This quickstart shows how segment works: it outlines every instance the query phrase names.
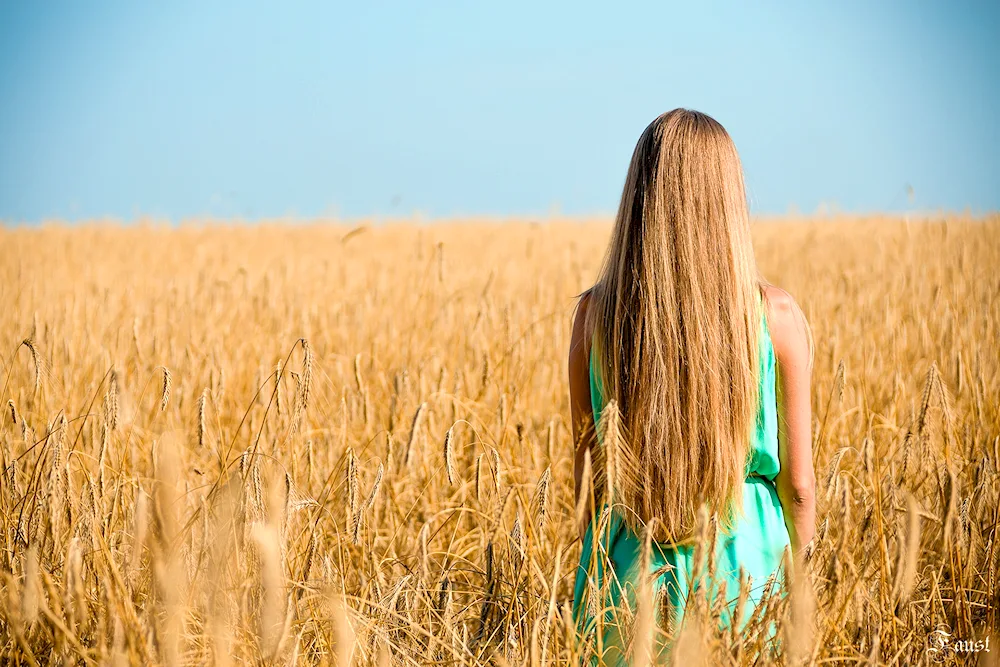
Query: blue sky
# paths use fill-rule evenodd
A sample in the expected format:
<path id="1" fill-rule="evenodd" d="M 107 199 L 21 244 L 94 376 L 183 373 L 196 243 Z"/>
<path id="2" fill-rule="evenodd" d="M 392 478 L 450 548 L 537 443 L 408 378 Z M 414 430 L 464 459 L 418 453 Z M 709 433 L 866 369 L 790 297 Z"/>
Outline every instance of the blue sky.
<path id="1" fill-rule="evenodd" d="M 727 126 L 742 154 L 754 212 L 812 211 L 823 201 L 847 211 L 1000 209 L 1000 5 L 995 2 L 657 2 L 653 3 L 429 2 L 15 2 L 0 0 L 0 219 L 10 222 L 101 217 L 276 216 L 519 215 L 608 213 L 615 209 L 631 151 L 643 127 L 661 111 L 684 105 L 710 113 Z"/>

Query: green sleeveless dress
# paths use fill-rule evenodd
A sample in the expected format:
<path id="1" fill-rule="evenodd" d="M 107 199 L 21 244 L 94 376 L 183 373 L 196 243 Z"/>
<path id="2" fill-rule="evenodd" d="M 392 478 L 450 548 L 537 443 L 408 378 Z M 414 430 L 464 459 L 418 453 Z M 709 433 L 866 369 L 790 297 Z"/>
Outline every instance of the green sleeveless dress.
<path id="1" fill-rule="evenodd" d="M 739 628 L 747 622 L 772 578 L 780 585 L 782 561 L 789 539 L 774 481 L 779 470 L 775 356 L 766 321 L 762 316 L 760 343 L 760 401 L 743 490 L 743 513 L 731 534 L 720 532 L 717 538 L 713 581 L 706 582 L 713 600 L 724 584 L 727 603 L 721 618 L 724 627 L 731 626 L 740 588 L 740 568 L 749 576 L 750 588 Z M 611 513 L 596 546 L 592 534 L 594 521 L 585 534 L 574 589 L 574 618 L 581 637 L 599 646 L 603 654 L 593 656 L 596 664 L 627 664 L 628 647 L 616 620 L 623 616 L 616 611 L 624 598 L 635 613 L 635 593 L 640 583 L 642 538 L 627 528 L 622 520 Z M 649 567 L 652 574 L 654 591 L 673 613 L 673 618 L 661 619 L 668 627 L 679 628 L 695 572 L 695 546 L 660 543 L 652 547 Z M 604 407 L 604 400 L 591 353 L 590 385 L 595 425 Z M 604 609 L 602 641 L 597 642 L 598 614 Z M 669 638 L 658 640 L 660 656 L 667 650 Z M 598 600 L 594 591 L 606 591 L 605 600 Z M 604 578 L 610 574 L 611 578 L 603 588 Z"/>

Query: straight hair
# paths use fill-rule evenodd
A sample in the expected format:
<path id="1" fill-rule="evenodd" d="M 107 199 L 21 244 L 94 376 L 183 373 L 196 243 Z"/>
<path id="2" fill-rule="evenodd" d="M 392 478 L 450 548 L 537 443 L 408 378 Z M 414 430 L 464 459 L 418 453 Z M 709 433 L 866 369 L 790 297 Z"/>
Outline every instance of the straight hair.
<path id="1" fill-rule="evenodd" d="M 682 541 L 694 534 L 699 510 L 706 505 L 726 531 L 733 527 L 742 507 L 742 488 L 758 409 L 761 284 L 751 243 L 749 215 L 741 164 L 735 145 L 722 125 L 704 113 L 678 108 L 656 118 L 642 133 L 632 156 L 608 249 L 588 307 L 589 330 L 593 331 L 593 362 L 605 400 L 614 413 L 613 438 L 601 437 L 595 450 L 595 491 L 625 510 L 622 514 L 628 526 L 653 523 L 659 541 Z M 610 424 L 597 427 L 606 434 Z"/>

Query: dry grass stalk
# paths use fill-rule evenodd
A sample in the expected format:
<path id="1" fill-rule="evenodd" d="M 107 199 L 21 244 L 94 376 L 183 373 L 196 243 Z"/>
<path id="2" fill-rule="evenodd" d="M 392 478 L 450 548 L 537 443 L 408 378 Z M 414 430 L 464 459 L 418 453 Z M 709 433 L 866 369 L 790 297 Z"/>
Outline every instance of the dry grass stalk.
<path id="1" fill-rule="evenodd" d="M 362 375 L 361 366 L 361 354 L 359 353 L 354 356 L 354 373 L 356 388 L 359 394 L 365 394 L 365 386 Z"/>
<path id="2" fill-rule="evenodd" d="M 182 607 L 184 583 L 183 571 L 179 558 L 177 537 L 180 526 L 179 510 L 183 491 L 180 487 L 180 463 L 177 455 L 180 445 L 179 439 L 171 433 L 159 442 L 154 453 L 154 463 L 157 479 L 154 510 L 159 528 L 158 557 L 153 560 L 153 572 L 160 603 L 161 619 L 156 628 L 160 658 L 166 665 L 179 665 L 182 652 L 181 644 L 184 634 L 184 615 Z"/>
<path id="3" fill-rule="evenodd" d="M 912 591 L 916 577 L 920 550 L 920 511 L 915 498 L 909 494 L 907 501 L 907 527 L 904 539 L 900 540 L 899 559 L 897 566 L 897 579 L 894 586 L 894 594 L 897 604 L 908 600 Z"/>
<path id="4" fill-rule="evenodd" d="M 170 396 L 172 385 L 172 375 L 170 371 L 167 367 L 162 367 L 162 379 L 161 396 L 159 406 L 160 411 L 162 412 L 166 410 Z"/>
<path id="5" fill-rule="evenodd" d="M 302 420 L 308 408 L 312 391 L 314 358 L 312 348 L 307 339 L 303 338 L 301 342 L 303 352 L 302 373 L 297 378 L 296 400 L 293 407 L 292 426 L 295 431 L 300 430 Z"/>
<path id="6" fill-rule="evenodd" d="M 535 493 L 533 498 L 533 502 L 537 526 L 539 531 L 543 530 L 548 514 L 550 497 L 551 467 L 547 467 L 540 477 L 536 485 Z"/>
<path id="7" fill-rule="evenodd" d="M 199 397 L 197 403 L 197 440 L 199 449 L 204 448 L 205 444 L 206 430 L 206 412 L 207 390 L 206 388 Z"/>
<path id="8" fill-rule="evenodd" d="M 481 454 L 476 457 L 475 472 L 475 488 L 477 501 L 482 502 L 483 500 L 482 471 L 483 465 L 483 455 Z"/>
<path id="9" fill-rule="evenodd" d="M 284 614 L 283 603 L 281 563 L 278 530 L 271 524 L 255 524 L 252 535 L 261 563 L 261 584 L 263 595 L 258 635 L 262 653 L 270 659 L 276 657 Z"/>
<path id="10" fill-rule="evenodd" d="M 600 416 L 598 427 L 599 433 L 596 451 L 598 460 L 593 479 L 595 494 L 601 503 L 614 504 L 616 497 L 616 490 L 622 478 L 622 451 L 620 414 L 616 402 L 612 400 L 607 403 Z"/>
<path id="11" fill-rule="evenodd" d="M 410 432 L 405 451 L 404 458 L 404 467 L 409 468 L 426 409 L 428 404 L 425 402 L 419 405 L 414 415 L 411 426 Z"/>
<path id="12" fill-rule="evenodd" d="M 31 337 L 27 337 L 20 344 L 28 349 L 32 362 L 34 374 L 34 379 L 32 397 L 37 396 L 41 388 L 42 378 L 45 372 L 45 368 L 43 364 L 42 358 L 38 351 L 37 345 Z"/>
<path id="13" fill-rule="evenodd" d="M 276 411 L 278 415 L 282 415 L 283 406 L 281 390 L 281 381 L 283 378 L 283 370 L 281 361 L 278 361 L 275 367 L 274 376 L 274 394 Z"/>
<path id="14" fill-rule="evenodd" d="M 444 450 L 444 459 L 448 483 L 451 487 L 455 485 L 455 472 L 452 448 L 452 444 L 454 425 L 452 425 L 445 434 L 443 450 Z"/>
<path id="15" fill-rule="evenodd" d="M 490 447 L 490 453 L 491 457 L 490 461 L 491 465 L 491 470 L 494 482 L 495 492 L 498 498 L 501 496 L 502 490 L 502 478 L 503 470 L 499 453 L 496 448 Z"/>
<path id="16" fill-rule="evenodd" d="M 359 491 L 359 487 L 356 457 L 352 448 L 348 448 L 347 453 L 346 482 L 347 495 L 348 529 L 349 533 L 353 535 L 356 531 L 356 526 L 359 520 L 358 513 Z"/>
<path id="17" fill-rule="evenodd" d="M 341 595 L 335 595 L 331 601 L 333 612 L 333 624 L 336 640 L 336 666 L 349 666 L 353 664 L 352 660 L 357 645 L 356 632 L 351 621 L 350 609 L 345 598 Z"/>
<path id="18" fill-rule="evenodd" d="M 358 510 L 358 514 L 353 523 L 353 535 L 352 540 L 354 544 L 360 544 L 360 527 L 363 519 L 366 514 L 374 505 L 379 491 L 381 487 L 384 474 L 384 468 L 380 461 L 370 492 L 365 501 Z"/>
<path id="19" fill-rule="evenodd" d="M 115 432 L 118 426 L 120 405 L 119 400 L 118 374 L 116 370 L 112 369 L 109 376 L 107 389 L 104 400 L 104 417 L 106 430 L 110 434 Z"/>
<path id="20" fill-rule="evenodd" d="M 38 617 L 40 600 L 39 557 L 37 544 L 32 544 L 28 549 L 25 556 L 23 589 L 21 596 L 20 622 L 29 628 L 35 623 Z"/>
<path id="21" fill-rule="evenodd" d="M 843 403 L 844 393 L 846 383 L 846 371 L 844 359 L 841 359 L 838 364 L 834 379 L 834 391 L 837 397 L 838 403 Z"/>

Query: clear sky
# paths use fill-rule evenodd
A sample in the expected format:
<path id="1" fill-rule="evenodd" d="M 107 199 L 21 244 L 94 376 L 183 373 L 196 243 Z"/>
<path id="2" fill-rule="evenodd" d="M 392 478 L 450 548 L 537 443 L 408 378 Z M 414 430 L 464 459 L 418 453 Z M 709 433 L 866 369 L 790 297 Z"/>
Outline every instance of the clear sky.
<path id="1" fill-rule="evenodd" d="M 995 1 L 663 2 L 341 2 L 37 2 L 0 0 L 0 219 L 10 222 L 99 217 L 278 216 L 516 215 L 609 213 L 615 209 L 633 145 L 646 124 L 661 112 L 681 105 L 707 112 L 726 125 L 741 150 L 754 212 L 812 211 L 823 201 L 847 211 L 1000 209 L 1000 4 Z"/>

